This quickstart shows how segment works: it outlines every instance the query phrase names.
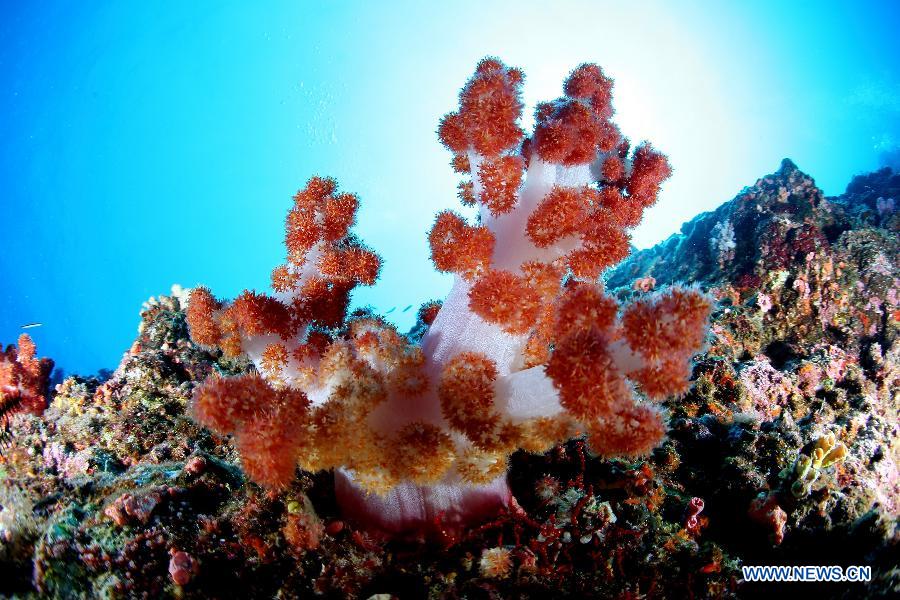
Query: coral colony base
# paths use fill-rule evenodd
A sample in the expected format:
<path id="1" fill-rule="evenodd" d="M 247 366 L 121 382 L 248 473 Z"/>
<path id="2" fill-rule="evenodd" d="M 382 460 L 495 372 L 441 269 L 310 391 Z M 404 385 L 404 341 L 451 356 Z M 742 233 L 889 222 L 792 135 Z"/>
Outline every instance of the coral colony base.
<path id="1" fill-rule="evenodd" d="M 441 119 L 438 137 L 453 154 L 453 168 L 470 177 L 458 186 L 462 203 L 479 207 L 475 225 L 450 210 L 439 214 L 428 238 L 435 267 L 456 277 L 446 301 L 422 306 L 417 326 L 406 336 L 369 310 L 348 313 L 349 294 L 355 286 L 375 283 L 381 259 L 351 233 L 359 200 L 328 178 L 314 177 L 296 195 L 286 221 L 287 262 L 272 272 L 272 296 L 246 290 L 231 303 L 221 302 L 202 286 L 191 293 L 187 316 L 193 341 L 232 356 L 248 355 L 258 371 L 234 377 L 211 377 L 193 393 L 193 414 L 200 423 L 222 434 L 234 434 L 246 474 L 264 486 L 283 487 L 293 480 L 297 466 L 310 471 L 335 468 L 335 493 L 346 515 L 370 528 L 396 534 L 422 534 L 434 526 L 457 529 L 510 505 L 512 498 L 506 480 L 507 459 L 517 448 L 540 453 L 563 441 L 586 434 L 590 450 L 600 456 L 640 456 L 658 446 L 666 434 L 666 416 L 655 403 L 687 391 L 693 355 L 702 349 L 711 307 L 709 298 L 695 289 L 673 286 L 621 306 L 597 283 L 600 273 L 629 254 L 629 229 L 637 225 L 671 171 L 665 157 L 645 143 L 632 149 L 612 121 L 611 82 L 596 65 L 579 65 L 565 81 L 563 98 L 537 105 L 535 132 L 528 138 L 520 128 L 522 72 L 487 57 L 460 92 L 460 109 Z"/>

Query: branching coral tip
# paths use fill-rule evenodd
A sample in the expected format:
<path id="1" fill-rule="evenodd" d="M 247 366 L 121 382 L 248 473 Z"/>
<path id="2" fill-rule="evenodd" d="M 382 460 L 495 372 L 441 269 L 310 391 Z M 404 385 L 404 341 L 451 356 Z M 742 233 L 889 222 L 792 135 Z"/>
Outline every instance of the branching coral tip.
<path id="1" fill-rule="evenodd" d="M 625 258 L 629 250 L 629 229 L 637 225 L 671 172 L 666 157 L 644 142 L 633 149 L 612 121 L 612 81 L 594 64 L 579 65 L 565 81 L 563 97 L 537 105 L 535 129 L 529 138 L 519 126 L 523 72 L 486 57 L 460 92 L 459 109 L 441 119 L 437 134 L 453 155 L 453 169 L 468 176 L 459 189 L 463 202 L 479 207 L 475 224 L 450 210 L 439 214 L 429 236 L 432 259 L 438 270 L 455 274 L 455 282 L 445 302 L 422 306 L 415 335 L 404 335 L 379 316 L 360 311 L 348 315 L 348 299 L 355 286 L 375 283 L 381 260 L 351 232 L 359 202 L 355 195 L 339 191 L 334 179 L 314 177 L 296 194 L 286 222 L 287 261 L 272 272 L 272 296 L 246 291 L 228 304 L 201 287 L 192 292 L 187 316 L 194 341 L 233 356 L 248 354 L 258 372 L 233 378 L 210 378 L 194 392 L 193 413 L 199 422 L 220 433 L 234 435 L 247 475 L 264 486 L 279 487 L 292 481 L 297 465 L 308 470 L 335 468 L 337 496 L 347 516 L 389 533 L 423 532 L 437 522 L 444 528 L 461 527 L 510 503 L 505 475 L 508 456 L 518 448 L 540 453 L 572 437 L 585 435 L 593 452 L 602 456 L 641 456 L 660 444 L 667 430 L 664 412 L 655 403 L 687 391 L 691 357 L 702 348 L 711 306 L 709 298 L 691 288 L 673 287 L 645 294 L 625 307 L 606 294 L 597 279 L 603 270 Z"/>

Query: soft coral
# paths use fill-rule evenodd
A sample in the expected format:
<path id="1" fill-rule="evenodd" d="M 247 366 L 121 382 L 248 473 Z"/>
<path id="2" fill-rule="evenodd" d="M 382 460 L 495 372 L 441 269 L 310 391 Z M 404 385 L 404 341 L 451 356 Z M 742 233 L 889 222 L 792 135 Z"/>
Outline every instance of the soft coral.
<path id="1" fill-rule="evenodd" d="M 711 301 L 691 287 L 660 290 L 623 309 L 597 282 L 598 274 L 628 254 L 629 228 L 637 224 L 670 172 L 666 158 L 644 143 L 632 153 L 611 119 L 611 82 L 596 65 L 581 65 L 566 79 L 563 98 L 539 105 L 534 135 L 526 140 L 520 127 L 522 73 L 490 57 L 481 61 L 460 95 L 460 109 L 441 120 L 438 136 L 454 154 L 454 168 L 473 177 L 461 185 L 465 202 L 478 206 L 480 218 L 475 226 L 448 210 L 439 215 L 429 237 L 435 267 L 458 276 L 445 302 L 425 308 L 416 335 L 402 336 L 386 320 L 361 310 L 347 318 L 347 301 L 354 286 L 374 283 L 381 261 L 351 233 L 358 202 L 355 196 L 339 193 L 333 179 L 313 177 L 296 196 L 286 223 L 287 263 L 273 271 L 274 296 L 246 292 L 231 304 L 218 301 L 204 287 L 195 290 L 187 314 L 195 342 L 220 346 L 227 354 L 247 353 L 261 374 L 207 381 L 195 394 L 194 410 L 199 420 L 222 433 L 235 433 L 248 473 L 259 482 L 275 486 L 290 482 L 295 461 L 308 470 L 337 467 L 337 494 L 346 510 L 369 525 L 394 532 L 426 529 L 438 518 L 455 527 L 510 503 L 504 475 L 508 455 L 519 447 L 538 452 L 586 431 L 594 451 L 604 455 L 645 455 L 663 439 L 666 429 L 663 411 L 635 395 L 633 383 L 652 401 L 685 390 L 691 357 L 702 345 Z"/>
<path id="2" fill-rule="evenodd" d="M 21 334 L 18 340 L 17 346 L 9 345 L 0 355 L 0 427 L 6 427 L 12 414 L 24 412 L 41 415 L 48 405 L 50 376 L 54 362 L 48 358 L 37 358 L 35 344 L 27 334 Z"/>

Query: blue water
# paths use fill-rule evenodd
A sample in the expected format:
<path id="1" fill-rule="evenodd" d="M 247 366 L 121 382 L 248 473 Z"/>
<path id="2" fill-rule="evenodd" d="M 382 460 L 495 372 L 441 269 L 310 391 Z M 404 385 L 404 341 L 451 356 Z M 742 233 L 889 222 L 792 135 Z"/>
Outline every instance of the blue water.
<path id="1" fill-rule="evenodd" d="M 380 283 L 357 294 L 356 304 L 373 304 L 407 328 L 416 312 L 401 309 L 445 294 L 451 282 L 430 267 L 425 235 L 437 210 L 456 206 L 455 177 L 433 131 L 441 114 L 454 108 L 456 93 L 482 55 L 493 54 L 525 70 L 527 104 L 557 96 L 565 73 L 583 60 L 598 62 L 616 79 L 615 105 L 622 130 L 633 139 L 647 138 L 669 153 L 676 172 L 634 239 L 642 248 L 669 236 L 685 220 L 724 201 L 790 156 L 830 194 L 840 193 L 853 174 L 877 167 L 880 153 L 900 143 L 900 2 L 723 2 L 558 3 L 483 3 L 267 2 L 0 2 L 0 329 L 0 342 L 12 342 L 29 321 L 44 324 L 30 331 L 42 354 L 52 356 L 66 371 L 87 373 L 114 367 L 135 336 L 141 302 L 177 283 L 187 286 L 203 283 L 229 298 L 245 287 L 267 289 L 269 270 L 283 259 L 283 219 L 293 193 L 312 173 L 330 174 L 364 199 L 358 231 L 386 260 Z"/>

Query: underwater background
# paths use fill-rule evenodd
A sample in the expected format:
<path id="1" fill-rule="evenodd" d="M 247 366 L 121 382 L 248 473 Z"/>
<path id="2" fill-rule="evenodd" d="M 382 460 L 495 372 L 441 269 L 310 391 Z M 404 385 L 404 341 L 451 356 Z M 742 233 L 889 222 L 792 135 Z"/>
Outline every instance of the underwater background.
<path id="1" fill-rule="evenodd" d="M 888 3 L 489 3 L 144 3 L 0 3 L 0 232 L 0 342 L 0 389 L 0 598 L 777 598 L 796 588 L 815 598 L 900 598 L 900 111 L 896 5 Z"/>
<path id="2" fill-rule="evenodd" d="M 649 138 L 670 157 L 675 173 L 633 237 L 636 247 L 647 248 L 676 232 L 680 223 L 713 208 L 790 156 L 828 196 L 842 192 L 852 176 L 896 159 L 900 132 L 900 5 L 896 2 L 641 3 L 630 7 L 604 2 L 424 3 L 280 2 L 111 3 L 62 1 L 36 3 L 0 2 L 0 219 L 4 248 L 0 256 L 0 342 L 13 343 L 25 324 L 41 351 L 67 373 L 113 369 L 134 338 L 140 303 L 173 285 L 208 285 L 227 298 L 246 287 L 267 290 L 269 269 L 283 260 L 283 219 L 293 193 L 313 174 L 333 175 L 362 198 L 357 231 L 385 260 L 379 284 L 355 293 L 354 305 L 370 304 L 405 329 L 412 325 L 419 303 L 446 295 L 452 279 L 433 270 L 425 235 L 439 209 L 457 206 L 455 177 L 434 132 L 440 116 L 455 104 L 458 87 L 478 59 L 491 53 L 527 70 L 525 129 L 535 102 L 557 97 L 562 75 L 584 60 L 597 61 L 615 81 L 616 122 L 636 141 Z"/>

